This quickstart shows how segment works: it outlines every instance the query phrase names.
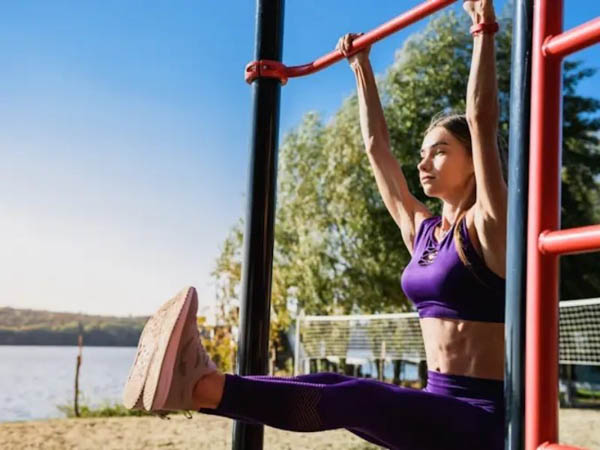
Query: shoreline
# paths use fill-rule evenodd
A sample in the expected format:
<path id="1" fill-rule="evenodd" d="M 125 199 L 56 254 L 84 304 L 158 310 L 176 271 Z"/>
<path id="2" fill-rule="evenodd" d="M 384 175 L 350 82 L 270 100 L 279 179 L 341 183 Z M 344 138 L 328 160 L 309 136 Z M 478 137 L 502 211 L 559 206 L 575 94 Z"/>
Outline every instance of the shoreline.
<path id="1" fill-rule="evenodd" d="M 232 420 L 208 414 L 194 413 L 191 420 L 182 415 L 171 416 L 168 420 L 155 417 L 66 418 L 9 422 L 0 423 L 0 448 L 21 449 L 91 450 L 101 448 L 105 450 L 135 449 L 140 448 L 155 450 L 167 448 L 190 450 L 194 449 L 227 450 L 231 448 Z M 264 449 L 343 450 L 372 450 L 381 448 L 368 443 L 344 429 L 320 432 L 302 433 L 285 431 L 265 426 Z M 600 409 L 560 409 L 560 443 L 591 449 L 600 448 L 600 430 L 593 426 L 600 423 Z"/>

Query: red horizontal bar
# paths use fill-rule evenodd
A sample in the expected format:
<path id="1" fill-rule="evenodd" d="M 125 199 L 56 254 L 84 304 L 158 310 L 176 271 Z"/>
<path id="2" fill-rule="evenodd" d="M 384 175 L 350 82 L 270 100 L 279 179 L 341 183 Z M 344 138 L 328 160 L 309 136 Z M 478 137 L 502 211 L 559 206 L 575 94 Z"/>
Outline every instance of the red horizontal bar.
<path id="1" fill-rule="evenodd" d="M 352 53 L 356 53 L 378 41 L 432 14 L 457 1 L 458 0 L 428 0 L 405 13 L 383 24 L 378 27 L 354 40 L 352 44 Z M 312 74 L 325 68 L 345 58 L 343 54 L 337 49 L 327 54 L 310 63 L 302 65 L 288 67 L 284 66 L 276 73 L 268 75 L 260 72 L 257 68 L 258 61 L 249 63 L 246 67 L 245 76 L 247 82 L 251 83 L 256 79 L 262 76 L 274 78 L 284 79 Z"/>
<path id="2" fill-rule="evenodd" d="M 595 19 L 555 36 L 551 36 L 544 44 L 542 50 L 545 56 L 552 56 L 563 57 L 594 44 L 600 42 L 600 17 Z"/>
<path id="3" fill-rule="evenodd" d="M 353 54 L 415 22 L 434 13 L 457 0 L 431 0 L 416 7 L 388 22 L 363 35 L 353 41 Z M 344 55 L 340 51 L 336 50 L 325 55 L 311 63 L 299 66 L 287 67 L 286 74 L 290 77 L 296 77 L 311 74 L 329 66 L 334 63 L 344 59 Z"/>
<path id="4" fill-rule="evenodd" d="M 573 254 L 600 251 L 600 225 L 593 225 L 589 226 L 556 231 L 545 231 L 540 234 L 538 241 L 539 250 L 544 254 Z"/>

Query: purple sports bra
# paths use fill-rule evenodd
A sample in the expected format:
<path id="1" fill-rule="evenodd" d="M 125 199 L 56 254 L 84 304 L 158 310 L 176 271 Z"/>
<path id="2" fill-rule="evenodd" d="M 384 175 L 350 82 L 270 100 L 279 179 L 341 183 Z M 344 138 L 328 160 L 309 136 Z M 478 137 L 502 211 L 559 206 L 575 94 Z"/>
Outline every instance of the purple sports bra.
<path id="1" fill-rule="evenodd" d="M 459 258 L 454 242 L 454 229 L 450 230 L 438 244 L 433 234 L 435 228 L 443 219 L 439 216 L 433 216 L 422 222 L 415 239 L 412 258 L 402 274 L 401 283 L 404 293 L 415 304 L 420 318 L 429 317 L 445 318 L 489 322 L 505 322 L 505 280 L 490 270 L 475 250 L 470 240 L 464 218 L 459 225 L 465 253 L 472 267 L 466 267 Z"/>

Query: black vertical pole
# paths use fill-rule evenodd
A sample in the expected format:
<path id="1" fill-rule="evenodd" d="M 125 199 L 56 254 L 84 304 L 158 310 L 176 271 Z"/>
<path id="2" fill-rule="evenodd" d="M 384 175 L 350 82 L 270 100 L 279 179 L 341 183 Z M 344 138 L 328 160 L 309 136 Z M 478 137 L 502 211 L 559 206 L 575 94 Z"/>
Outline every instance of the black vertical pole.
<path id="1" fill-rule="evenodd" d="M 244 239 L 244 260 L 242 274 L 242 298 L 240 314 L 240 332 L 238 340 L 237 373 L 241 375 L 266 374 L 268 366 L 268 352 L 273 251 L 277 164 L 277 152 L 281 85 L 279 80 L 271 78 L 260 78 L 253 82 L 253 125 L 246 219 Z M 255 60 L 267 59 L 281 61 L 282 53 L 284 0 L 257 0 L 255 47 Z M 263 448 L 263 426 L 235 421 L 233 429 L 232 448 L 236 450 L 254 450 Z"/>
<path id="2" fill-rule="evenodd" d="M 531 85 L 531 61 L 533 0 L 515 0 L 514 5 L 511 75 L 509 157 L 508 227 L 507 242 L 506 325 L 505 338 L 506 342 L 505 365 L 505 450 L 524 450 L 524 396 L 525 336 L 525 306 L 526 302 L 525 287 L 527 237 L 528 198 L 528 175 Z"/>

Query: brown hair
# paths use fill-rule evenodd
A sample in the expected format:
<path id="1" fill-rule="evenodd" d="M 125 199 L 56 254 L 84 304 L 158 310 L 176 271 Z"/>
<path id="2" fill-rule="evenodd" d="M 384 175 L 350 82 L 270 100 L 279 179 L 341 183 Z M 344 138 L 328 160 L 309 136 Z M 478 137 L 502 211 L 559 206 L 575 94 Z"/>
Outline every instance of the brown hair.
<path id="1" fill-rule="evenodd" d="M 425 133 L 425 135 L 435 128 L 442 127 L 452 134 L 465 148 L 470 155 L 472 155 L 472 146 L 470 130 L 465 114 L 460 114 L 452 112 L 442 112 L 435 115 L 432 119 Z M 475 203 L 475 191 L 470 197 L 460 206 L 459 213 L 455 222 L 455 228 L 453 233 L 453 237 L 458 254 L 461 260 L 467 267 L 471 266 L 464 251 L 464 245 L 460 231 L 460 224 L 469 208 Z M 505 143 L 498 134 L 497 141 L 497 145 L 502 167 L 503 180 L 507 181 L 507 155 Z"/>

